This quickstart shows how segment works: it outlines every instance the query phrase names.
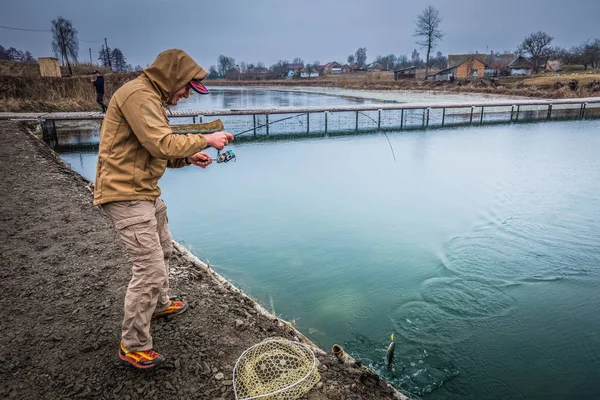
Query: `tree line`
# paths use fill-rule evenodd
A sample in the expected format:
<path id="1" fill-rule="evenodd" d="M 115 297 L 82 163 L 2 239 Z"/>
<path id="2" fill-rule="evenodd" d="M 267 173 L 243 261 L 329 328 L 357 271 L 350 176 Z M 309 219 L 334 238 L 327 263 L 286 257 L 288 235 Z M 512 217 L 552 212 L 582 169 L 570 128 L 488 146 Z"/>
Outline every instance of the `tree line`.
<path id="1" fill-rule="evenodd" d="M 443 20 L 438 10 L 429 5 L 416 18 L 414 31 L 415 43 L 426 53 L 423 60 L 418 50 L 414 49 L 410 56 L 391 54 L 374 56 L 372 64 L 378 64 L 387 71 L 409 67 L 426 70 L 426 75 L 430 68 L 438 70 L 447 68 L 447 58 L 440 51 L 434 52 L 445 36 L 440 27 Z M 536 71 L 544 67 L 548 59 L 560 59 L 566 64 L 582 65 L 584 69 L 590 68 L 600 68 L 600 39 L 596 38 L 570 48 L 552 47 L 554 38 L 545 32 L 539 31 L 528 35 L 517 47 L 515 53 L 527 57 Z M 234 79 L 242 75 L 260 75 L 264 77 L 284 77 L 287 73 L 289 64 L 300 64 L 309 75 L 317 70 L 321 64 L 318 60 L 307 64 L 298 56 L 291 63 L 284 58 L 267 68 L 263 62 L 236 62 L 235 58 L 220 54 L 216 64 L 209 67 L 209 78 L 225 77 Z M 52 50 L 63 66 L 67 65 L 72 75 L 70 63 L 80 64 L 78 32 L 70 21 L 61 16 L 52 21 Z M 119 48 L 110 48 L 106 42 L 98 52 L 97 60 L 100 65 L 114 71 L 140 71 L 142 66 L 132 67 L 127 61 L 125 56 Z M 28 50 L 24 52 L 13 47 L 6 49 L 0 45 L 0 59 L 24 62 L 36 61 Z M 369 66 L 366 47 L 359 47 L 355 52 L 347 57 L 346 64 L 357 67 L 353 69 L 363 70 Z M 91 52 L 90 48 L 90 63 L 93 63 Z"/>
<path id="2" fill-rule="evenodd" d="M 0 44 L 0 60 L 7 60 L 19 62 L 36 62 L 36 60 L 29 51 L 24 51 L 17 49 L 13 47 L 5 48 Z"/>

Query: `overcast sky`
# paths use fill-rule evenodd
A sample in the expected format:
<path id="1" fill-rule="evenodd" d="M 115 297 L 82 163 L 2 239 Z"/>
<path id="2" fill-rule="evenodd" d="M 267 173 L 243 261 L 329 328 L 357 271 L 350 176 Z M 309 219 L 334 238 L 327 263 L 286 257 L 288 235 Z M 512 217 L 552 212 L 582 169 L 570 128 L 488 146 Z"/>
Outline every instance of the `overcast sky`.
<path id="1" fill-rule="evenodd" d="M 300 57 L 306 62 L 346 61 L 348 55 L 354 53 L 358 47 L 366 47 L 369 62 L 376 56 L 390 53 L 410 55 L 415 46 L 413 34 L 415 17 L 430 4 L 436 7 L 443 19 L 441 26 L 445 36 L 438 48 L 444 55 L 470 52 L 513 51 L 523 38 L 531 32 L 543 30 L 555 38 L 554 45 L 570 47 L 600 35 L 600 0 L 550 0 L 538 1 L 516 0 L 432 0 L 425 2 L 390 0 L 301 0 L 295 1 L 269 0 L 103 0 L 94 2 L 87 0 L 0 0 L 0 25 L 31 29 L 50 29 L 52 19 L 61 16 L 71 20 L 80 37 L 80 60 L 89 62 L 88 48 L 92 48 L 93 57 L 96 62 L 102 39 L 107 37 L 109 46 L 121 48 L 129 64 L 147 66 L 160 51 L 170 48 L 184 49 L 206 68 L 215 64 L 220 53 L 232 57 L 238 62 L 263 62 L 268 66 L 282 59 Z M 29 32 L 0 29 L 0 45 L 31 51 L 35 57 L 51 56 L 51 32 Z"/>

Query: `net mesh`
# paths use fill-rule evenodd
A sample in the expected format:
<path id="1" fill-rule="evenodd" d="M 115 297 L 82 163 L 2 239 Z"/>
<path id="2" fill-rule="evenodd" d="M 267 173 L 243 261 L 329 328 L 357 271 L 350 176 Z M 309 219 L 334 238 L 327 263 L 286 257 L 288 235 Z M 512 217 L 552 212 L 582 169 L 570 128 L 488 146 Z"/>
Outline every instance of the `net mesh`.
<path id="1" fill-rule="evenodd" d="M 280 400 L 292 400 L 297 399 L 306 393 L 319 382 L 318 361 L 310 347 L 304 344 L 287 340 L 282 338 L 269 338 L 245 351 L 236 362 L 233 373 L 234 392 L 237 400 L 255 399 Z"/>

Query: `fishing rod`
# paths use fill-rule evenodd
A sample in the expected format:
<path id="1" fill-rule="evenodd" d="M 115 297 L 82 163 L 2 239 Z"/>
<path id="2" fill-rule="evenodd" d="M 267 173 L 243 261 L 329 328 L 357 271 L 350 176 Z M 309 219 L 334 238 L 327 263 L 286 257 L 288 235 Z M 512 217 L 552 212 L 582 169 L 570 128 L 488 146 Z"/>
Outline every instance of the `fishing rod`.
<path id="1" fill-rule="evenodd" d="M 226 163 L 232 161 L 236 162 L 236 156 L 232 150 L 228 150 L 222 153 L 218 149 L 216 158 L 212 159 L 213 162 L 222 163 Z M 302 113 L 287 117 L 254 127 L 244 131 L 232 135 L 235 137 L 245 134 L 270 125 L 275 123 L 280 122 L 294 118 L 297 118 L 303 115 L 308 115 L 308 113 Z"/>

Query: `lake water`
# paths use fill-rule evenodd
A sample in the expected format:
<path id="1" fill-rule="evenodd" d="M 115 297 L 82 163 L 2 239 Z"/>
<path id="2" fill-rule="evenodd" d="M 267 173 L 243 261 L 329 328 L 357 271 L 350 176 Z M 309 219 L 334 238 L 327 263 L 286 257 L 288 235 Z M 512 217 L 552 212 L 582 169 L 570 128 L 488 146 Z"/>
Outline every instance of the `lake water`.
<path id="1" fill-rule="evenodd" d="M 191 167 L 180 170 L 168 170 L 161 182 L 173 236 L 224 275 L 286 320 L 295 319 L 298 328 L 327 351 L 336 342 L 395 385 L 426 399 L 597 399 L 600 388 L 600 166 L 600 121 L 577 121 L 388 133 L 398 161 L 394 161 L 385 137 L 379 134 L 233 144 L 238 162 L 211 166 L 206 170 Z M 61 156 L 86 177 L 94 179 L 95 153 L 66 153 Z M 395 366 L 389 371 L 385 366 L 385 349 L 393 332 L 396 340 Z M 240 94 L 222 93 L 238 106 L 272 105 L 242 99 Z M 298 102 L 353 101 L 312 94 Z M 281 98 L 277 93 L 264 94 L 273 102 Z"/>

